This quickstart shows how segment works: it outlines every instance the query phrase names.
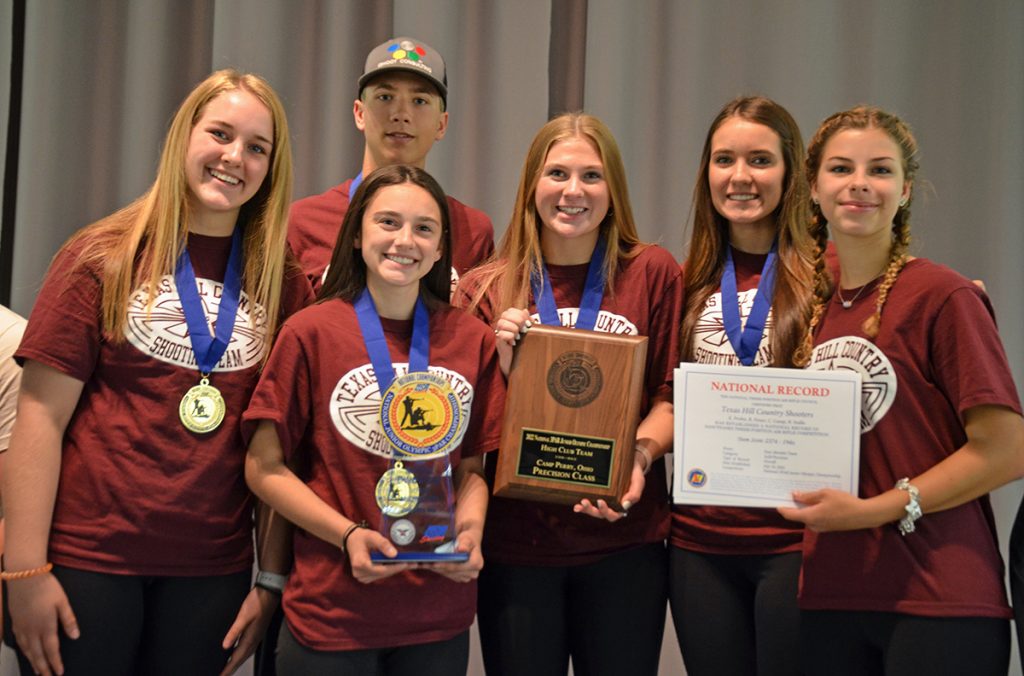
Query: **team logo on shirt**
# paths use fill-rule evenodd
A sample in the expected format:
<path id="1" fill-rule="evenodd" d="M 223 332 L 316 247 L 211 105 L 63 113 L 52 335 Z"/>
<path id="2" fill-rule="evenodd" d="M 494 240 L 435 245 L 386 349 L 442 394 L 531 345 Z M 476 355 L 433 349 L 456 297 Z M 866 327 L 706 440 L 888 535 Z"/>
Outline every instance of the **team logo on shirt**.
<path id="1" fill-rule="evenodd" d="M 146 291 L 148 285 L 141 286 L 132 293 L 128 305 L 125 332 L 129 343 L 142 352 L 160 361 L 191 369 L 197 368 L 183 310 L 172 276 L 167 274 L 158 282 L 156 298 L 147 314 L 148 295 Z M 236 371 L 256 366 L 262 357 L 266 346 L 265 336 L 266 314 L 262 307 L 251 303 L 246 293 L 241 291 L 236 321 L 228 348 L 213 371 Z M 216 324 L 209 319 L 217 317 L 224 285 L 204 278 L 196 278 L 197 290 L 212 333 Z"/>
<path id="2" fill-rule="evenodd" d="M 365 364 L 349 371 L 340 378 L 333 389 L 329 403 L 331 418 L 337 430 L 347 441 L 368 452 L 384 457 L 392 457 L 392 445 L 381 423 L 381 407 L 382 399 L 371 364 Z M 451 389 L 453 396 L 450 405 L 458 410 L 458 417 L 464 421 L 468 421 L 474 396 L 474 388 L 458 372 L 441 367 L 431 366 L 429 372 L 443 379 Z M 458 446 L 466 432 L 466 424 L 460 424 L 455 430 L 447 447 L 448 451 Z M 408 373 L 408 363 L 393 363 L 397 381 Z M 400 399 L 397 404 L 398 428 L 403 425 L 402 419 L 404 408 Z M 408 427 L 419 403 L 413 400 L 409 417 L 404 424 Z M 428 420 L 425 414 L 420 426 L 425 428 L 418 433 L 427 433 L 425 423 L 433 424 L 438 421 Z"/>
<path id="3" fill-rule="evenodd" d="M 849 370 L 862 374 L 861 432 L 868 432 L 884 417 L 891 407 L 897 394 L 897 380 L 895 372 L 889 359 L 877 345 L 859 336 L 845 336 L 830 340 L 815 347 L 808 368 L 818 370 Z"/>
<path id="4" fill-rule="evenodd" d="M 589 404 L 600 394 L 603 386 L 603 376 L 597 360 L 588 353 L 576 351 L 568 351 L 556 358 L 549 368 L 547 375 L 547 388 L 552 397 L 561 405 L 571 408 L 580 408 Z"/>
<path id="5" fill-rule="evenodd" d="M 625 335 L 639 335 L 639 331 L 634 323 L 621 315 L 602 310 L 600 310 L 597 319 L 594 330 L 605 333 Z M 579 311 L 579 308 L 558 308 L 557 312 L 562 326 L 571 328 L 575 327 Z M 534 323 L 541 323 L 539 314 L 535 313 L 530 317 Z"/>
<path id="6" fill-rule="evenodd" d="M 696 322 L 694 330 L 694 361 L 701 364 L 728 365 L 739 366 L 741 363 L 728 339 L 724 326 L 722 315 L 721 292 L 710 295 Z M 770 310 L 754 362 L 754 366 L 764 366 L 770 364 L 772 359 L 770 340 L 771 332 L 774 322 L 772 309 Z M 756 288 L 737 293 L 741 323 L 745 326 L 747 318 L 752 308 L 756 294 Z"/>

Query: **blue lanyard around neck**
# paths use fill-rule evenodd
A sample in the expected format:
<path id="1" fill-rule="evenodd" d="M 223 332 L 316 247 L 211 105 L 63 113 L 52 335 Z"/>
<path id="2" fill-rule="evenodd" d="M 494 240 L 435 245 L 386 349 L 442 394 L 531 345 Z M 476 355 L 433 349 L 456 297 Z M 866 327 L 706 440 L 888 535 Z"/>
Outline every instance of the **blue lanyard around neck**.
<path id="1" fill-rule="evenodd" d="M 350 205 L 356 191 L 363 181 L 363 172 L 361 171 L 353 178 L 348 191 L 348 197 Z"/>
<path id="2" fill-rule="evenodd" d="M 591 257 L 581 299 L 575 329 L 594 330 L 603 298 L 605 282 L 604 269 L 606 246 L 605 239 L 599 237 Z M 561 326 L 551 283 L 546 267 L 542 261 L 540 273 L 532 276 L 531 282 L 535 303 L 542 323 L 548 325 Z"/>
<path id="3" fill-rule="evenodd" d="M 741 325 L 735 268 L 730 245 L 726 249 L 726 260 L 721 282 L 722 311 L 724 328 L 735 353 L 743 365 L 748 366 L 753 365 L 764 331 L 768 315 L 771 307 L 774 290 L 775 266 L 777 241 L 773 243 L 762 269 L 753 305 L 747 319 L 745 326 Z"/>
<path id="4" fill-rule="evenodd" d="M 175 284 L 185 317 L 194 354 L 200 372 L 206 376 L 212 371 L 226 351 L 235 325 L 241 289 L 242 263 L 242 228 L 236 225 L 232 238 L 232 243 L 225 274 L 214 334 L 210 334 L 209 327 L 198 292 L 195 274 L 187 248 L 180 255 L 175 268 Z"/>
<path id="5" fill-rule="evenodd" d="M 383 397 L 395 377 L 393 365 L 378 312 L 368 288 L 364 288 L 354 304 L 357 318 L 366 348 L 369 355 L 380 393 Z M 429 351 L 429 313 L 422 298 L 418 296 L 414 310 L 413 327 L 409 358 L 409 372 L 424 372 L 428 371 Z"/>

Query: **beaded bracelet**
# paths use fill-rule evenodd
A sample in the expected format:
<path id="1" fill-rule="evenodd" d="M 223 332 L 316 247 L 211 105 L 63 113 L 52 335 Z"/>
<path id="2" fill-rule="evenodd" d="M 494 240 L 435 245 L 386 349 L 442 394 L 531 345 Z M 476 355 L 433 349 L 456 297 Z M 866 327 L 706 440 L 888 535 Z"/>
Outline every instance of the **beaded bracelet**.
<path id="1" fill-rule="evenodd" d="M 24 579 L 47 573 L 51 571 L 53 567 L 53 563 L 46 563 L 45 565 L 35 568 L 26 570 L 10 572 L 6 571 L 0 572 L 0 580 L 6 581 Z"/>

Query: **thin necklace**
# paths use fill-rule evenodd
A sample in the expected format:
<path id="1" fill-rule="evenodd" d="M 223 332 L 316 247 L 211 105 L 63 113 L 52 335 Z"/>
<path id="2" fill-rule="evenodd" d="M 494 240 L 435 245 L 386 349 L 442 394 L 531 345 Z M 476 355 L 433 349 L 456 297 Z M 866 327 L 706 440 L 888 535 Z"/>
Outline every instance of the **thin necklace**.
<path id="1" fill-rule="evenodd" d="M 839 299 L 843 308 L 848 309 L 852 308 L 853 304 L 859 297 L 864 290 L 876 279 L 881 276 L 881 275 L 888 266 L 888 261 L 880 274 L 860 287 L 860 288 L 852 298 L 848 300 L 843 297 L 840 286 L 837 282 L 835 292 Z"/>
<path id="2" fill-rule="evenodd" d="M 836 293 L 844 309 L 850 309 L 854 303 L 864 290 L 864 289 L 872 283 L 870 281 L 862 286 L 852 298 L 848 300 L 843 297 L 841 291 L 841 289 L 837 284 Z"/>

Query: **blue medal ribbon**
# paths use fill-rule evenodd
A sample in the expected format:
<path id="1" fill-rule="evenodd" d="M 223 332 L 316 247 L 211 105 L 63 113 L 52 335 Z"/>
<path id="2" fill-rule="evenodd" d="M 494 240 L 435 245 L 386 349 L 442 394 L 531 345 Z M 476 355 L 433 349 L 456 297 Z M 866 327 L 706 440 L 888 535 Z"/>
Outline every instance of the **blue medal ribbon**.
<path id="1" fill-rule="evenodd" d="M 361 170 L 353 179 L 351 183 L 349 188 L 348 193 L 349 202 L 351 203 L 355 193 L 363 181 L 363 174 Z"/>
<path id="2" fill-rule="evenodd" d="M 772 300 L 774 289 L 775 265 L 777 241 L 774 241 L 762 269 L 753 304 L 745 325 L 741 325 L 735 268 L 730 246 L 726 248 L 726 260 L 721 282 L 722 311 L 724 328 L 735 353 L 743 365 L 749 366 L 753 365 L 764 331 Z"/>
<path id="3" fill-rule="evenodd" d="M 180 255 L 175 268 L 175 284 L 185 317 L 194 354 L 200 373 L 205 377 L 213 370 L 227 349 L 235 325 L 241 288 L 242 264 L 242 227 L 235 226 L 223 285 L 223 290 L 213 335 L 210 334 L 209 327 L 198 292 L 195 275 L 187 248 Z"/>
<path id="4" fill-rule="evenodd" d="M 395 377 L 393 365 L 378 312 L 368 288 L 364 288 L 354 304 L 357 318 L 366 348 L 370 358 L 381 395 L 385 394 Z M 413 327 L 409 357 L 409 373 L 428 371 L 429 349 L 429 313 L 422 298 L 418 296 L 414 310 Z"/>
<path id="5" fill-rule="evenodd" d="M 604 267 L 606 248 L 605 240 L 599 237 L 591 257 L 581 299 L 575 329 L 594 330 L 602 302 L 605 284 Z M 534 299 L 542 323 L 546 325 L 561 326 L 547 269 L 542 262 L 540 273 L 532 276 L 531 282 Z"/>

